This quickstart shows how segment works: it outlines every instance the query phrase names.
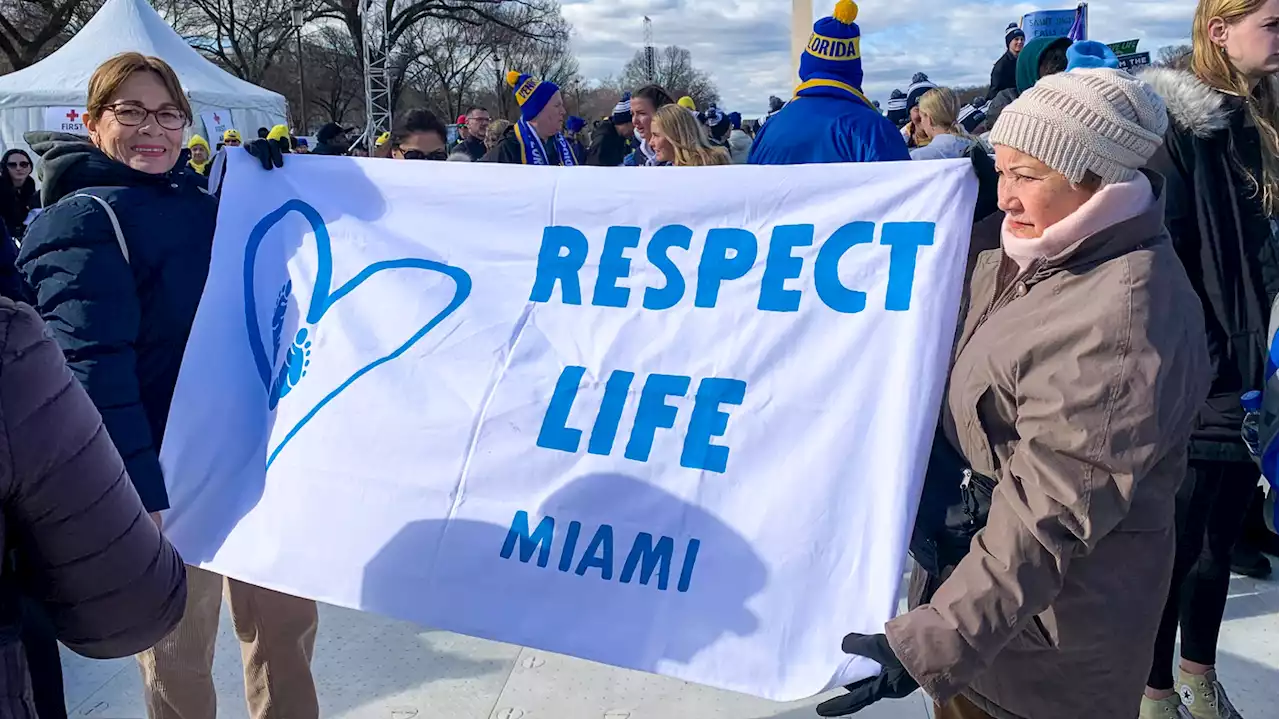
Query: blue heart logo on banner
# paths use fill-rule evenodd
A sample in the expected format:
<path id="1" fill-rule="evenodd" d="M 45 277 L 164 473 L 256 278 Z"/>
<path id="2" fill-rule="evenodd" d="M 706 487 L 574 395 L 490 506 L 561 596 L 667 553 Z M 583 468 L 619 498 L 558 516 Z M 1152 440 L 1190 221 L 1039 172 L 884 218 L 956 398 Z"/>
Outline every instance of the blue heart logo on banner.
<path id="1" fill-rule="evenodd" d="M 279 353 L 284 316 L 290 299 L 292 284 L 287 281 L 280 293 L 272 313 L 272 348 L 269 355 L 264 342 L 257 310 L 254 279 L 258 251 L 268 232 L 291 212 L 297 212 L 307 220 L 313 232 L 317 247 L 317 263 L 313 294 L 306 313 L 306 324 L 314 328 L 318 326 L 330 308 L 379 272 L 386 270 L 412 268 L 443 274 L 453 280 L 456 287 L 454 296 L 447 306 L 412 334 L 406 341 L 390 352 L 369 362 L 355 371 L 308 410 L 269 453 L 266 465 L 268 469 L 283 449 L 318 412 L 365 374 L 399 357 L 459 308 L 469 296 L 472 286 L 471 278 L 464 270 L 440 262 L 419 258 L 404 258 L 376 262 L 364 268 L 351 279 L 337 288 L 332 288 L 333 261 L 330 237 L 324 220 L 315 209 L 303 201 L 295 199 L 288 201 L 259 221 L 250 234 L 246 247 L 244 262 L 244 307 L 250 347 L 261 380 L 268 395 L 268 409 L 273 410 L 301 377 L 309 361 L 311 343 L 308 328 L 299 329 L 274 380 L 272 376 L 274 360 Z"/>

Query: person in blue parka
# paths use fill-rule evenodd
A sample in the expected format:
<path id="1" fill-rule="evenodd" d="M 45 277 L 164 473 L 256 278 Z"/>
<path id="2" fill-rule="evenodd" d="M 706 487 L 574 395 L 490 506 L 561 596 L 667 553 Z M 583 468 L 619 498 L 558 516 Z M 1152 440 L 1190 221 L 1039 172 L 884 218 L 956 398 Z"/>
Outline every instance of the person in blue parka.
<path id="1" fill-rule="evenodd" d="M 817 21 L 809 43 L 800 58 L 800 83 L 793 98 L 763 126 L 750 152 L 748 164 L 768 165 L 909 160 L 908 149 L 897 128 L 879 112 L 861 90 L 863 76 L 860 49 L 860 28 L 854 23 L 859 9 L 853 0 L 839 0 L 831 16 Z"/>

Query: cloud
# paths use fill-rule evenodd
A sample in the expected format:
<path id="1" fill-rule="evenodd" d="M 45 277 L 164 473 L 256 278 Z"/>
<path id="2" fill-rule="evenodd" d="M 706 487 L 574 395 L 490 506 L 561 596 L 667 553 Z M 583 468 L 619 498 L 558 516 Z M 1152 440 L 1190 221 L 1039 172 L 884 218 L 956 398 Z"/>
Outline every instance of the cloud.
<path id="1" fill-rule="evenodd" d="M 696 65 L 709 72 L 720 90 L 723 108 L 754 116 L 764 113 L 769 95 L 785 96 L 792 90 L 789 0 L 562 0 L 563 15 L 575 26 L 573 46 L 585 75 L 594 81 L 615 75 L 643 44 L 643 17 L 652 18 L 655 45 L 680 45 L 691 50 Z M 1045 6 L 1002 0 L 861 0 L 858 19 L 861 30 L 866 94 L 883 102 L 894 88 L 905 89 L 913 73 L 922 71 L 939 84 L 954 86 L 985 85 L 993 64 L 1003 51 L 1003 29 L 1026 13 Z M 1140 49 L 1155 52 L 1162 46 L 1187 42 L 1194 4 L 1161 0 L 1129 0 L 1125 2 L 1096 2 L 1090 6 L 1090 37 L 1107 42 L 1140 38 Z M 829 11 L 834 0 L 812 0 L 816 10 Z M 1055 6 L 1071 8 L 1074 0 L 1067 0 Z"/>

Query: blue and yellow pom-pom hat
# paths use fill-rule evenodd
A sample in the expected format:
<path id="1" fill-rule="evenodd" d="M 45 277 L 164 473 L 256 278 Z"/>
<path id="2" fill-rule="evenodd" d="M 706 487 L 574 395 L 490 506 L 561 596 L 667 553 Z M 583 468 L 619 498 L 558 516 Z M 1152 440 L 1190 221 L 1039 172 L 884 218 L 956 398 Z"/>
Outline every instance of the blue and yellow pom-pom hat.
<path id="1" fill-rule="evenodd" d="M 508 85 L 512 87 L 523 118 L 527 121 L 533 120 L 560 89 L 556 84 L 539 80 L 531 76 L 513 70 L 507 73 L 506 78 Z"/>
<path id="2" fill-rule="evenodd" d="M 859 9 L 853 0 L 839 0 L 835 6 L 832 16 L 820 19 L 813 25 L 813 33 L 806 48 L 800 57 L 799 72 L 802 88 L 816 86 L 834 86 L 849 89 L 860 95 L 863 76 L 860 47 L 860 28 L 855 22 Z"/>

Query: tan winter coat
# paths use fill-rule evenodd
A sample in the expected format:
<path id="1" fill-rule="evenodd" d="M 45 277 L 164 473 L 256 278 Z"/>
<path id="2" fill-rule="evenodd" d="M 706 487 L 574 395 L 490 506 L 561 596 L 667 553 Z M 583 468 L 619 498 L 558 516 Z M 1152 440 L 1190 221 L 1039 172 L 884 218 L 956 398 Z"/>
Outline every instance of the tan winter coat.
<path id="1" fill-rule="evenodd" d="M 1209 362 L 1201 306 L 1163 228 L 1163 179 L 1149 173 L 1157 201 L 1145 213 L 1085 239 L 1055 257 L 1036 262 L 1024 275 L 998 249 L 980 256 L 970 284 L 963 328 L 956 347 L 943 416 L 945 435 L 977 471 L 998 479 L 986 528 L 976 536 L 970 552 L 928 602 L 890 622 L 885 632 L 896 654 L 928 693 L 942 702 L 961 692 L 997 719 L 1133 719 L 1137 714 L 1174 557 L 1174 494 L 1184 474 L 1189 434 L 1209 386 Z M 914 577 L 912 604 L 918 603 L 926 582 Z"/>

